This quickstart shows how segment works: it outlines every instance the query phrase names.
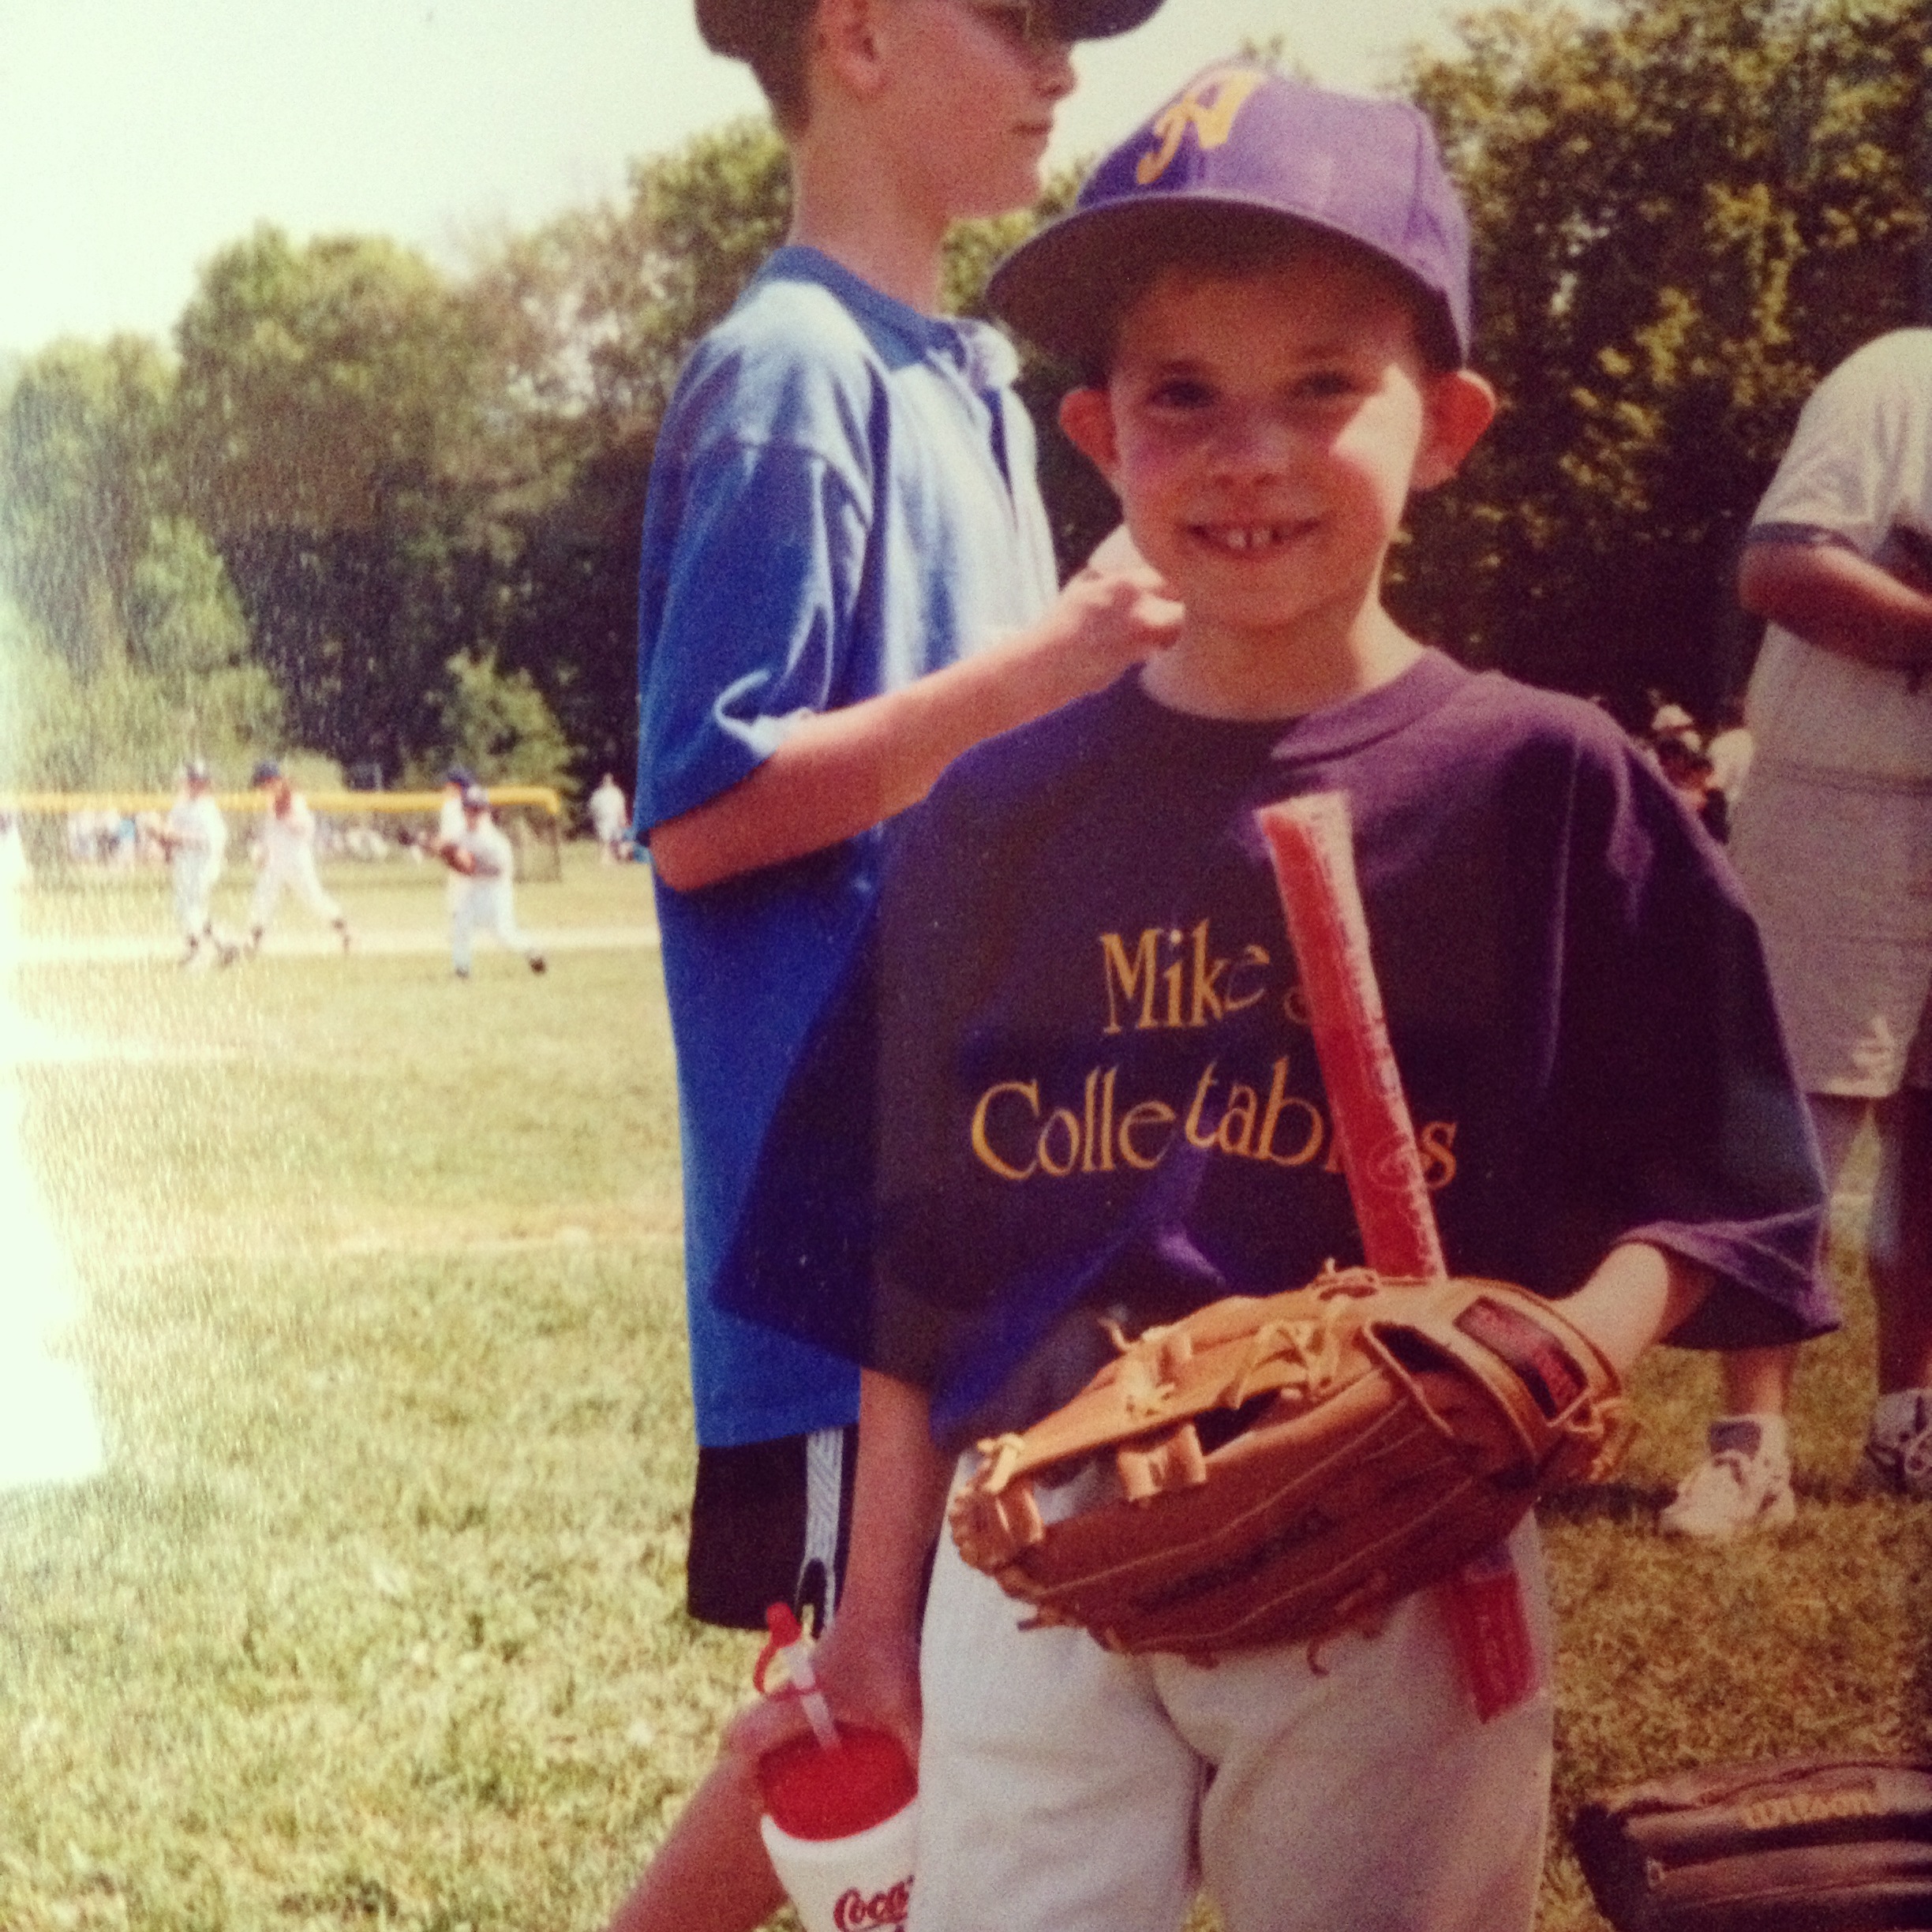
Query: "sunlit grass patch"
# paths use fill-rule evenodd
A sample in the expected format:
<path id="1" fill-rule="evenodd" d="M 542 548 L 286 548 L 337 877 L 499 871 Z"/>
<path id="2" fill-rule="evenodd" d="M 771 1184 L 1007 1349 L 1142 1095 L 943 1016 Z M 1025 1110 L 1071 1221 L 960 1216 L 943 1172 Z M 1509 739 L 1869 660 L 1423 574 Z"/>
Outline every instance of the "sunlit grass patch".
<path id="1" fill-rule="evenodd" d="M 22 1068 L 28 1149 L 78 1278 L 83 1316 L 66 1345 L 87 1369 L 110 1445 L 107 1473 L 83 1485 L 0 1496 L 0 1923 L 6 1932 L 334 1932 L 599 1927 L 710 1763 L 722 1720 L 747 1693 L 754 1640 L 693 1625 L 681 1610 L 690 1445 L 672 1058 L 654 953 L 572 953 L 541 979 L 491 954 L 458 987 L 438 954 L 266 958 L 222 975 L 131 963 L 31 967 L 15 992 L 49 1048 Z M 1556 1816 L 1541 1932 L 1599 1929 L 1560 1833 L 1582 1799 L 1607 1785 L 1686 1764 L 1789 1750 L 1928 1747 L 1928 1513 L 1846 1491 L 1871 1395 L 1872 1339 L 1855 1178 L 1834 1251 L 1851 1321 L 1804 1357 L 1793 1429 L 1801 1514 L 1788 1531 L 1717 1549 L 1659 1538 L 1654 1513 L 1698 1452 L 1718 1383 L 1709 1358 L 1660 1352 L 1637 1378 L 1641 1435 L 1613 1485 L 1552 1499 L 1543 1511 L 1561 1632 Z M 588 865 L 566 882 L 586 926 L 629 917 L 642 871 Z"/>
<path id="2" fill-rule="evenodd" d="M 746 1642 L 699 1631 L 682 1616 L 683 1512 L 691 1465 L 676 1251 L 611 1249 L 456 1261 L 395 1255 L 289 1271 L 248 1264 L 130 1269 L 89 1324 L 89 1350 L 111 1425 L 112 1473 L 83 1488 L 12 1500 L 0 1513 L 0 1578 L 13 1662 L 0 1685 L 0 1723 L 20 1747 L 0 1768 L 0 1816 L 26 1824 L 0 1872 L 0 1923 L 22 1924 L 61 1902 L 121 1898 L 133 1923 L 247 1925 L 347 1912 L 407 1924 L 587 1923 L 599 1916 L 710 1756 L 718 1723 L 744 1693 Z"/>

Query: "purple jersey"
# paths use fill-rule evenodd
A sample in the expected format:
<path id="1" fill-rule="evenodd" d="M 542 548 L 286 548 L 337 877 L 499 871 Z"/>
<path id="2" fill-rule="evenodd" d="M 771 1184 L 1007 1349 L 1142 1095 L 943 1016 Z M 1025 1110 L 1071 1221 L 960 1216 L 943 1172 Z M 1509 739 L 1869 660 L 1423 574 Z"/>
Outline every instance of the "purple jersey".
<path id="1" fill-rule="evenodd" d="M 1755 930 L 1721 852 L 1608 720 L 1582 702 L 1465 670 L 1433 651 L 1391 685 L 1286 724 L 1207 721 L 1155 704 L 1136 676 L 968 754 L 900 829 L 867 945 L 767 1141 L 759 1194 L 788 1208 L 747 1221 L 745 1310 L 933 1390 L 936 1433 L 948 1443 L 1035 1419 L 1097 1365 L 1096 1309 L 1137 1323 L 1171 1317 L 1219 1294 L 1292 1286 L 1361 1252 L 1275 886 L 1252 812 L 1266 800 L 1320 789 L 1348 794 L 1372 952 L 1451 1267 L 1562 1295 L 1619 1239 L 1645 1239 L 1713 1269 L 1720 1286 L 1674 1340 L 1704 1347 L 1795 1340 L 1829 1329 L 1837 1316 L 1816 1270 L 1825 1200 L 1809 1125 L 1775 1020 Z"/>

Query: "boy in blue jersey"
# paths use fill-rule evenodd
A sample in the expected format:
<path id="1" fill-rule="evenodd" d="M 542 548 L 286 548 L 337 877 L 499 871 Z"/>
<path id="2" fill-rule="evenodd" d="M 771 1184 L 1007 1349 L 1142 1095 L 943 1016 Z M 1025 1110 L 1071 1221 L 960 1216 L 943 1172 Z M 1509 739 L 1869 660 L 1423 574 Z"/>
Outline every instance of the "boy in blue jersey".
<path id="1" fill-rule="evenodd" d="M 734 1259 L 734 1305 L 856 1358 L 864 1368 L 852 1557 L 841 1614 L 815 1661 L 834 1712 L 918 1742 L 921 1807 L 910 1932 L 1177 1932 L 1200 1883 L 1232 1932 L 1527 1932 L 1537 1889 L 1552 1752 L 1551 1634 L 1532 1518 L 1511 1540 L 1533 1668 L 1481 1710 L 1435 1593 L 1412 1594 L 1375 1631 L 1226 1653 L 1214 1664 L 1109 1652 L 1081 1629 L 1022 1627 L 1025 1613 L 942 1538 L 927 1601 L 920 1571 L 962 1453 L 1048 1414 L 1111 1354 L 1102 1318 L 1136 1332 L 1229 1293 L 1271 1293 L 1361 1254 L 1256 807 L 1296 792 L 1344 790 L 1384 1004 L 1451 1267 L 1552 1294 L 1621 1369 L 1657 1339 L 1720 1348 L 1821 1332 L 1834 1318 L 1815 1271 L 1823 1193 L 1752 924 L 1720 854 L 1660 777 L 1592 706 L 1466 670 L 1404 634 L 1381 602 L 1382 573 L 1410 492 L 1447 481 L 1491 420 L 1492 392 L 1470 369 L 1467 225 L 1425 120 L 1410 107 L 1322 92 L 1234 62 L 1207 71 L 1099 166 L 1073 214 L 1026 244 L 993 278 L 994 311 L 1086 371 L 1061 421 L 1122 498 L 1129 530 L 1184 605 L 1178 641 L 1112 686 L 964 754 L 897 838 L 863 945 L 776 1116 Z M 739 1719 L 731 1743 L 751 1758 L 801 1720 L 764 1708 Z"/>
<path id="2" fill-rule="evenodd" d="M 1084 573 L 1060 593 L 1013 350 L 994 329 L 938 315 L 942 241 L 953 221 L 1022 208 L 1035 200 L 1056 106 L 1073 86 L 1070 43 L 1136 25 L 1159 0 L 698 0 L 698 25 L 712 48 L 751 63 L 789 148 L 795 198 L 790 237 L 690 359 L 659 433 L 645 519 L 640 608 L 641 743 L 635 819 L 649 840 L 678 1064 L 691 1352 L 699 1451 L 687 1573 L 689 1608 L 706 1621 L 756 1629 L 774 1599 L 832 1611 L 843 1546 L 858 1376 L 848 1363 L 721 1312 L 718 1299 L 746 1187 L 772 1106 L 847 957 L 874 886 L 882 822 L 921 796 L 947 762 L 971 743 L 1099 686 L 1170 637 L 1178 615 L 1145 567 Z M 676 1923 L 731 1924 L 773 1887 L 758 1849 L 712 1856 L 703 1818 L 728 1825 L 743 1807 L 713 1784 L 627 1911 L 627 1926 L 653 1924 L 655 1887 L 678 1901 Z M 717 1884 L 715 1920 L 693 1916 L 692 1886 Z"/>

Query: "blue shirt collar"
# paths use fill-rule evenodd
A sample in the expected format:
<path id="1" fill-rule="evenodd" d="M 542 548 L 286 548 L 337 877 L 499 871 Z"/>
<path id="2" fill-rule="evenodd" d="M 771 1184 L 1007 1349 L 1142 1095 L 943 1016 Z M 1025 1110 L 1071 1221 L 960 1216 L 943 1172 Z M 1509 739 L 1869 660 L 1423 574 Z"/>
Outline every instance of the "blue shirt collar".
<path id="1" fill-rule="evenodd" d="M 759 269 L 753 284 L 772 279 L 814 282 L 831 291 L 870 330 L 897 337 L 920 355 L 953 365 L 979 391 L 1009 387 L 1019 373 L 1019 359 L 1012 345 L 997 328 L 978 320 L 930 316 L 885 293 L 820 250 L 807 245 L 787 244 L 779 247 Z"/>

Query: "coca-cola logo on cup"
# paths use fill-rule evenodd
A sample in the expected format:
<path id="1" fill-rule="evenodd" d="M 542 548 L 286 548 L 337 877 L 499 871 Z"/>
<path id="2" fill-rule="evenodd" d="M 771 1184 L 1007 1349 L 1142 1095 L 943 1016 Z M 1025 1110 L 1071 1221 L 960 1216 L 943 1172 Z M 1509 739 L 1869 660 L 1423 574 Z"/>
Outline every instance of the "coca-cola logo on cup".
<path id="1" fill-rule="evenodd" d="M 902 1925 L 908 1914 L 912 1880 L 911 1875 L 868 1898 L 856 1888 L 849 1889 L 836 1900 L 833 1921 L 838 1932 L 859 1932 L 867 1928 L 893 1928 Z"/>

